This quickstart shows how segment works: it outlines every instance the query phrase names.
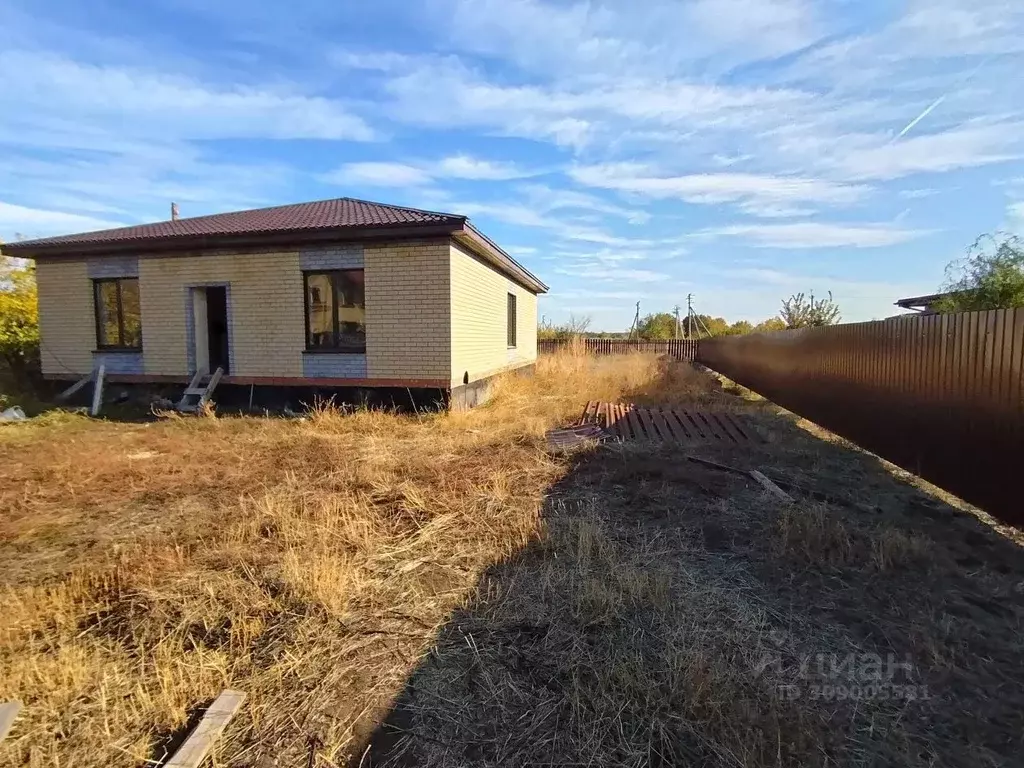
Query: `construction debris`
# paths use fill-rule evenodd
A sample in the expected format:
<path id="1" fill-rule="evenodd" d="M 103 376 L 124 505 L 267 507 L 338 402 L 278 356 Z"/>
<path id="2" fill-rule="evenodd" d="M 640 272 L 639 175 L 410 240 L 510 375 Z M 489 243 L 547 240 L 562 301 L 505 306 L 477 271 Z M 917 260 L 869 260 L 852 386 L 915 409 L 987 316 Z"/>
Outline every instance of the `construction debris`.
<path id="1" fill-rule="evenodd" d="M 601 442 L 613 439 L 612 435 L 596 424 L 583 425 L 549 431 L 546 435 L 547 442 L 549 449 L 564 449 L 594 441 Z"/>
<path id="2" fill-rule="evenodd" d="M 244 692 L 233 690 L 224 690 L 210 706 L 194 730 L 165 765 L 165 768 L 197 768 L 210 752 L 216 740 L 223 732 L 230 721 L 239 710 L 246 696 Z"/>

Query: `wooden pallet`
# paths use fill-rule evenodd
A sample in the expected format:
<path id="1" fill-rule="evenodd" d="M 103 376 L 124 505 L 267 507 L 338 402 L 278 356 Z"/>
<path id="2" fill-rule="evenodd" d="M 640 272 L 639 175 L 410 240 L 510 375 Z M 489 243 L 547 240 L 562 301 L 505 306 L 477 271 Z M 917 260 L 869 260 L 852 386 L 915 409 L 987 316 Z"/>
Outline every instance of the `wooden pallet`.
<path id="1" fill-rule="evenodd" d="M 755 444 L 765 442 L 749 425 L 745 425 L 731 413 L 673 407 L 673 408 L 638 406 L 631 404 L 589 401 L 580 420 L 580 425 L 595 424 L 606 430 L 619 440 L 642 440 L 689 444 L 700 442 L 721 442 L 731 444 Z"/>

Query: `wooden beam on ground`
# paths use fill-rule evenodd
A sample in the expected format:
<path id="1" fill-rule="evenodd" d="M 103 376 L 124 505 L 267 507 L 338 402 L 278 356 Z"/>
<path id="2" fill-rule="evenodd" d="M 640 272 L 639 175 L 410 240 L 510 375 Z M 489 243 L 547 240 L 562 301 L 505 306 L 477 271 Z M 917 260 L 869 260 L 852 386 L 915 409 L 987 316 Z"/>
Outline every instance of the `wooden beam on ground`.
<path id="1" fill-rule="evenodd" d="M 185 741 L 165 765 L 164 768 L 197 768 L 210 752 L 216 740 L 223 732 L 230 721 L 238 711 L 246 696 L 244 692 L 229 689 L 223 691 L 207 710 L 198 724 Z"/>
<path id="2" fill-rule="evenodd" d="M 0 743 L 4 740 L 12 728 L 13 724 L 19 713 L 21 708 L 20 702 L 14 701 L 0 704 Z"/>
<path id="3" fill-rule="evenodd" d="M 95 369 L 88 374 L 57 395 L 55 399 L 59 402 L 67 399 L 87 385 L 93 378 L 95 374 Z"/>
<path id="4" fill-rule="evenodd" d="M 787 503 L 793 503 L 794 499 L 771 480 L 758 470 L 753 470 L 747 473 L 767 491 L 781 500 Z"/>
<path id="5" fill-rule="evenodd" d="M 90 415 L 94 417 L 97 416 L 102 405 L 102 399 L 105 371 L 105 364 L 101 363 L 96 373 L 96 378 Z"/>

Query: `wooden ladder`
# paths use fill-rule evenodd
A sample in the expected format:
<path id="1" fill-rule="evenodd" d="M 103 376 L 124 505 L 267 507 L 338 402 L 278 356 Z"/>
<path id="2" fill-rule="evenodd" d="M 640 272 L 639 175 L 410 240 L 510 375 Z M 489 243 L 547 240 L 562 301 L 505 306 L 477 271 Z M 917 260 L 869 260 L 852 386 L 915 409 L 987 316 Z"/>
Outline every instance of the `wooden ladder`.
<path id="1" fill-rule="evenodd" d="M 177 406 L 178 412 L 198 413 L 210 399 L 224 372 L 222 367 L 218 367 L 206 384 L 201 383 L 203 379 L 210 375 L 205 369 L 198 370 L 190 382 Z M 193 397 L 199 398 L 194 404 L 188 400 Z"/>

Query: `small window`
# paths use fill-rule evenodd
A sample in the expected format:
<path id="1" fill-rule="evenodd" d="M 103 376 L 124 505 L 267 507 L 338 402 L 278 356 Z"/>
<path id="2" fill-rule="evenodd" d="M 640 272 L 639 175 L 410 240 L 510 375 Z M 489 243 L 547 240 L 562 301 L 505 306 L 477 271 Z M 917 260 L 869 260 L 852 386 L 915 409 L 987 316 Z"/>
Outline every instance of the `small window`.
<path id="1" fill-rule="evenodd" d="M 141 309 L 138 278 L 118 278 L 116 279 L 103 279 L 94 281 L 94 301 L 96 324 L 97 348 L 105 350 L 142 350 Z"/>
<path id="2" fill-rule="evenodd" d="M 507 344 L 509 348 L 515 348 L 517 345 L 517 306 L 515 294 L 509 293 L 507 296 Z"/>
<path id="3" fill-rule="evenodd" d="M 304 273 L 306 322 L 306 346 L 309 351 L 356 353 L 365 353 L 365 309 L 363 269 Z"/>

